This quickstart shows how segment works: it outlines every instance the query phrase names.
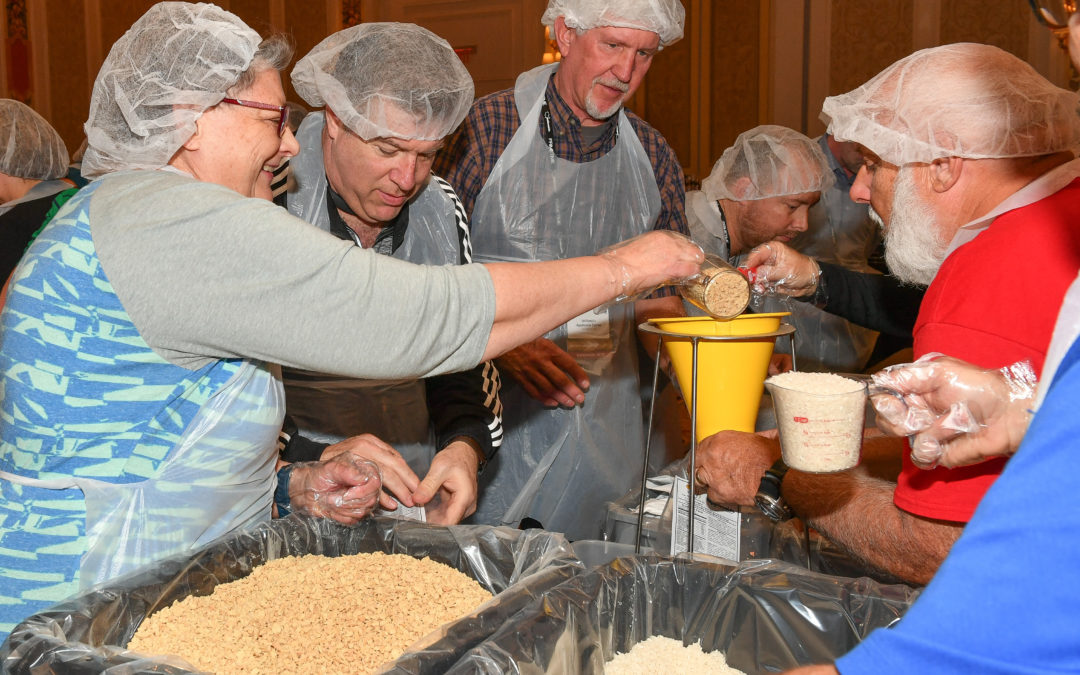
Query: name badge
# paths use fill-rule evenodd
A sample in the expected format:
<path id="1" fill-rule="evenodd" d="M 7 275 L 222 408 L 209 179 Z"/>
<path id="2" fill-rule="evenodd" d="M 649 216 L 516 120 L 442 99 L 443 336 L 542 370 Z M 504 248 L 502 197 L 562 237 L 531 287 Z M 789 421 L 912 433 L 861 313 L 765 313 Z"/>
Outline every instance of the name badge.
<path id="1" fill-rule="evenodd" d="M 616 343 L 613 332 L 610 308 L 604 307 L 586 312 L 572 319 L 566 324 L 567 334 L 567 350 L 585 371 L 591 374 L 600 374 L 611 360 L 615 350 Z"/>

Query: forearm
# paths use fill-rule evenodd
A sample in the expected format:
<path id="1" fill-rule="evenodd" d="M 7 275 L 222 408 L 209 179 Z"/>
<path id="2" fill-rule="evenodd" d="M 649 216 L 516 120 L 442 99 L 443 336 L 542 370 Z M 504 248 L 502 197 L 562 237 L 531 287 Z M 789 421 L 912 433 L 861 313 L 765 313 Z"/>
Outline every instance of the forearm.
<path id="1" fill-rule="evenodd" d="M 825 299 L 824 310 L 864 327 L 884 333 L 904 337 L 910 337 L 925 289 L 905 285 L 890 276 L 857 272 L 819 261 L 822 274 L 819 282 Z"/>
<path id="2" fill-rule="evenodd" d="M 94 228 L 95 247 L 116 294 L 142 338 L 161 356 L 181 367 L 195 369 L 219 358 L 248 358 L 309 370 L 366 378 L 398 379 L 450 372 L 478 363 L 495 309 L 489 274 L 479 265 L 421 267 L 367 251 L 308 226 L 269 202 L 242 199 L 233 191 L 162 172 L 149 172 L 141 181 L 111 178 L 94 194 L 94 208 L 102 226 Z M 160 212 L 150 225 L 136 217 L 143 206 Z M 223 221 L 235 227 L 220 228 Z"/>
<path id="3" fill-rule="evenodd" d="M 611 264 L 598 255 L 564 260 L 519 264 L 496 263 L 486 264 L 495 288 L 495 317 L 483 359 L 490 360 L 529 340 L 540 336 L 571 318 L 615 298 L 622 290 L 622 281 Z"/>
<path id="4" fill-rule="evenodd" d="M 962 524 L 928 520 L 906 513 L 895 506 L 892 500 L 895 483 L 871 477 L 857 469 L 837 474 L 808 474 L 792 470 L 785 477 L 782 493 L 797 515 L 853 556 L 876 568 L 911 583 L 920 584 L 928 583 L 962 531 Z"/>
<path id="5" fill-rule="evenodd" d="M 860 453 L 859 470 L 874 478 L 895 484 L 902 469 L 902 458 L 907 449 L 903 439 L 889 436 L 876 435 L 871 437 L 864 436 L 862 447 Z M 873 432 L 880 433 L 873 428 Z"/>

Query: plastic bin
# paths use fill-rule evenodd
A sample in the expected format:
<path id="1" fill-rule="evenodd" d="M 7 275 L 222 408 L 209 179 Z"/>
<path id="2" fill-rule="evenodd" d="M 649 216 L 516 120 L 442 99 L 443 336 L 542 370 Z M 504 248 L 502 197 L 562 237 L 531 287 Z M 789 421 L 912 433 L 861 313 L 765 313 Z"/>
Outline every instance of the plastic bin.
<path id="1" fill-rule="evenodd" d="M 457 675 L 468 673 L 603 673 L 605 662 L 654 634 L 681 640 L 687 645 L 700 641 L 705 651 L 723 650 L 731 666 L 749 673 L 773 673 L 800 666 L 832 660 L 847 652 L 875 628 L 889 626 L 905 612 L 918 594 L 907 586 L 885 586 L 867 579 L 845 579 L 812 573 L 783 562 L 759 561 L 731 565 L 649 555 L 625 557 L 569 579 L 520 612 L 486 640 L 465 654 L 448 672 Z"/>
<path id="2" fill-rule="evenodd" d="M 170 558 L 82 594 L 31 617 L 17 626 L 0 649 L 0 672 L 32 675 L 98 673 L 114 667 L 125 675 L 191 672 L 185 663 L 165 657 L 146 658 L 123 649 L 145 616 L 189 595 L 209 595 L 216 585 L 244 577 L 255 567 L 269 559 L 306 554 L 334 556 L 377 551 L 431 558 L 463 571 L 497 596 L 467 617 L 446 625 L 414 644 L 413 649 L 389 666 L 390 672 L 440 673 L 545 591 L 584 570 L 564 537 L 553 533 L 478 526 L 439 527 L 415 522 L 384 518 L 367 519 L 354 527 L 345 527 L 327 520 L 290 516 L 223 538 L 192 554 Z"/>
<path id="3" fill-rule="evenodd" d="M 617 558 L 636 554 L 634 545 L 598 540 L 579 540 L 572 544 L 574 552 L 586 568 L 590 568 L 607 564 Z"/>

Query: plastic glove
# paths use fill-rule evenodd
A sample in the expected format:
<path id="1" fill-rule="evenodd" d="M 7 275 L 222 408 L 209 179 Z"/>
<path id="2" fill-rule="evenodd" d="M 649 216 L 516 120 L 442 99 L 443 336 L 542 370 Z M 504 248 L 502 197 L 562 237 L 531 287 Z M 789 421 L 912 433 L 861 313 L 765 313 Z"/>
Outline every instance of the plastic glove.
<path id="1" fill-rule="evenodd" d="M 701 248 L 686 236 L 669 230 L 654 230 L 603 249 L 596 254 L 609 262 L 612 268 L 613 280 L 621 286 L 620 295 L 614 300 L 621 303 L 643 298 L 659 287 L 679 282 L 699 273 L 704 254 Z"/>
<path id="2" fill-rule="evenodd" d="M 360 459 L 365 459 L 373 462 L 378 466 L 384 490 L 380 494 L 379 505 L 384 509 L 392 511 L 398 507 L 395 499 L 406 506 L 415 506 L 411 494 L 420 486 L 420 480 L 399 452 L 388 444 L 372 434 L 360 434 L 328 446 L 324 450 L 320 459 L 325 462 L 343 453 L 350 453 Z"/>
<path id="3" fill-rule="evenodd" d="M 382 484 L 380 470 L 376 464 L 350 452 L 344 452 L 327 461 L 299 463 L 293 465 L 289 494 L 292 510 L 302 514 L 329 518 L 347 525 L 354 524 L 370 514 L 377 504 Z"/>
<path id="4" fill-rule="evenodd" d="M 750 280 L 755 293 L 770 295 L 784 295 L 798 297 L 811 295 L 816 291 L 821 272 L 818 263 L 813 259 L 800 253 L 778 241 L 772 241 L 754 248 L 749 254 L 744 264 L 753 274 Z"/>
<path id="5" fill-rule="evenodd" d="M 879 389 L 869 397 L 878 413 L 878 428 L 893 435 L 908 435 L 912 450 L 911 457 L 916 466 L 928 469 L 938 465 L 953 467 L 977 463 L 991 457 L 1013 454 L 1021 442 L 1032 414 L 1030 409 L 1035 397 L 1037 382 L 1030 364 L 1025 361 L 997 370 L 986 370 L 960 360 L 938 354 L 927 354 L 914 363 L 893 366 L 871 376 Z"/>

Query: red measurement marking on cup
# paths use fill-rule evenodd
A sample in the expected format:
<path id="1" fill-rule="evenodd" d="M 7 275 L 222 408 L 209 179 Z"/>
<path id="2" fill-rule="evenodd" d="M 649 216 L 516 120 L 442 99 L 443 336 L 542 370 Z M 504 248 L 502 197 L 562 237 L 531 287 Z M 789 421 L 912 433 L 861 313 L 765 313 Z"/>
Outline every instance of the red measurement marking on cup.
<path id="1" fill-rule="evenodd" d="M 793 420 L 798 423 L 808 423 L 809 419 L 805 417 L 795 416 Z"/>

